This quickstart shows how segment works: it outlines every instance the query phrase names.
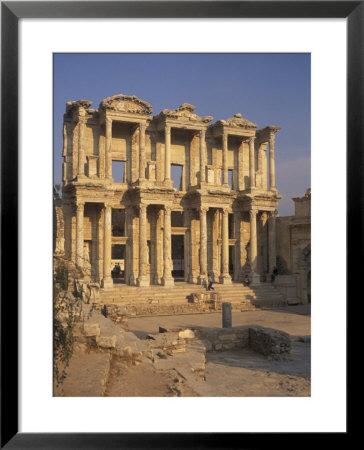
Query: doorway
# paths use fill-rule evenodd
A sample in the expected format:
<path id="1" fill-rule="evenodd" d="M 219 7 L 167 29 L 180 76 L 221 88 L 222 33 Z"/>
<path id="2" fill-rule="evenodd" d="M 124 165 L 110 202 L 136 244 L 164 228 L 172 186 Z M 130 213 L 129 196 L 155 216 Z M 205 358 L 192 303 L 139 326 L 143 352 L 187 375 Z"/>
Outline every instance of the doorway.
<path id="1" fill-rule="evenodd" d="M 125 244 L 113 244 L 112 247 L 111 274 L 114 284 L 118 284 L 125 283 Z"/>
<path id="2" fill-rule="evenodd" d="M 172 260 L 173 264 L 172 275 L 176 281 L 184 281 L 184 235 L 172 235 Z"/>

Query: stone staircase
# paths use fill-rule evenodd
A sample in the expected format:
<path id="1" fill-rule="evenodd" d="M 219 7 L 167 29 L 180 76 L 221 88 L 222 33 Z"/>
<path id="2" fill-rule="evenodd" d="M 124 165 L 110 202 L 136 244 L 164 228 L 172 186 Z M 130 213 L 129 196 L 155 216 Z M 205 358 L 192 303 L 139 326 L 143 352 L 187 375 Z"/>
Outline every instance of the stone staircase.
<path id="1" fill-rule="evenodd" d="M 188 303 L 192 293 L 202 293 L 207 291 L 198 285 L 181 282 L 176 283 L 174 287 L 153 286 L 147 287 L 139 287 L 124 285 L 115 285 L 113 289 L 109 290 L 100 290 L 100 303 L 106 304 L 127 305 L 147 304 L 152 305 L 180 305 Z M 286 304 L 284 297 L 271 283 L 262 283 L 259 285 L 249 287 L 245 287 L 240 283 L 233 283 L 229 285 L 214 284 L 214 292 L 219 294 L 221 302 L 231 302 L 234 309 L 247 310 L 264 307 L 282 306 Z"/>

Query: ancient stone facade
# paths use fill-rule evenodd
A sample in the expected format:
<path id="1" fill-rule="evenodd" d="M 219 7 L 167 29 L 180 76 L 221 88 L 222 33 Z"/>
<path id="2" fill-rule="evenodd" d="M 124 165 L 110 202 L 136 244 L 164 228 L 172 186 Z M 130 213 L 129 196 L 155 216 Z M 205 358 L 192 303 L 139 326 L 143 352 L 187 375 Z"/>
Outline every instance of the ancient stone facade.
<path id="1" fill-rule="evenodd" d="M 174 110 L 165 109 L 153 117 L 151 105 L 133 96 L 117 95 L 102 100 L 98 109 L 90 109 L 91 102 L 84 100 L 68 102 L 64 116 L 63 181 L 64 251 L 66 256 L 83 268 L 85 276 L 109 289 L 118 281 L 131 285 L 148 286 L 152 284 L 172 286 L 177 278 L 192 283 L 201 283 L 211 274 L 217 282 L 226 284 L 241 280 L 248 272 L 254 285 L 272 271 L 276 264 L 276 211 L 280 197 L 275 184 L 275 133 L 281 128 L 270 125 L 261 129 L 238 113 L 231 118 L 210 124 L 212 117 L 201 117 L 194 113 L 194 106 L 185 103 Z M 180 183 L 173 183 L 177 172 Z"/>
<path id="2" fill-rule="evenodd" d="M 302 303 L 311 303 L 311 189 L 308 189 L 303 197 L 292 198 L 295 204 L 295 216 L 278 217 L 276 226 L 277 230 L 277 264 L 280 275 L 280 282 L 284 281 L 283 277 L 286 277 L 286 285 L 294 283 L 294 288 L 298 300 Z"/>

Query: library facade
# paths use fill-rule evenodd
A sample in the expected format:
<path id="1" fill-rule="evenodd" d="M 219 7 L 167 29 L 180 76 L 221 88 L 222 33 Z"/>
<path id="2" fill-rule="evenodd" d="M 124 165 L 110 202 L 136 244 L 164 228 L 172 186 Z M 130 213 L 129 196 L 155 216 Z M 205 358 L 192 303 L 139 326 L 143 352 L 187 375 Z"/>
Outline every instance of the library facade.
<path id="1" fill-rule="evenodd" d="M 76 263 L 83 270 L 85 277 L 100 284 L 105 289 L 112 288 L 116 282 L 139 286 L 159 285 L 172 286 L 178 281 L 201 284 L 210 276 L 218 283 L 226 284 L 242 280 L 248 274 L 252 284 L 267 280 L 277 264 L 276 221 L 278 203 L 281 197 L 276 189 L 275 172 L 275 135 L 281 128 L 277 126 L 258 127 L 238 113 L 232 117 L 212 123 L 212 116 L 201 117 L 194 112 L 194 106 L 186 103 L 173 110 L 165 109 L 153 116 L 150 104 L 134 96 L 118 95 L 103 99 L 98 108 L 92 110 L 90 101 L 83 100 L 67 102 L 64 116 L 62 212 L 63 216 L 62 242 L 57 242 L 57 250 Z"/>

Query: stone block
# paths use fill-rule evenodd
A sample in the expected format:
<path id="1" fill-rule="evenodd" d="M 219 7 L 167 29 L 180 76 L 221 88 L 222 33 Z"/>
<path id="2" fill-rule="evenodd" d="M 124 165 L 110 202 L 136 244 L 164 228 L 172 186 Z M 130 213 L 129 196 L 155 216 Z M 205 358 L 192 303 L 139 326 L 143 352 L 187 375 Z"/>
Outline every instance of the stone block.
<path id="1" fill-rule="evenodd" d="M 93 336 L 100 336 L 100 325 L 98 324 L 89 324 L 85 323 L 83 327 L 83 334 L 86 336 L 92 337 Z"/>
<path id="2" fill-rule="evenodd" d="M 99 347 L 106 348 L 115 348 L 116 346 L 117 339 L 116 335 L 111 335 L 113 336 L 97 336 L 96 339 L 96 343 Z"/>
<path id="3" fill-rule="evenodd" d="M 237 339 L 237 335 L 233 334 L 223 334 L 219 335 L 218 339 L 221 341 L 235 341 Z"/>
<path id="4" fill-rule="evenodd" d="M 183 339 L 194 339 L 196 337 L 194 332 L 192 330 L 188 329 L 184 330 L 179 332 L 179 337 Z"/>

